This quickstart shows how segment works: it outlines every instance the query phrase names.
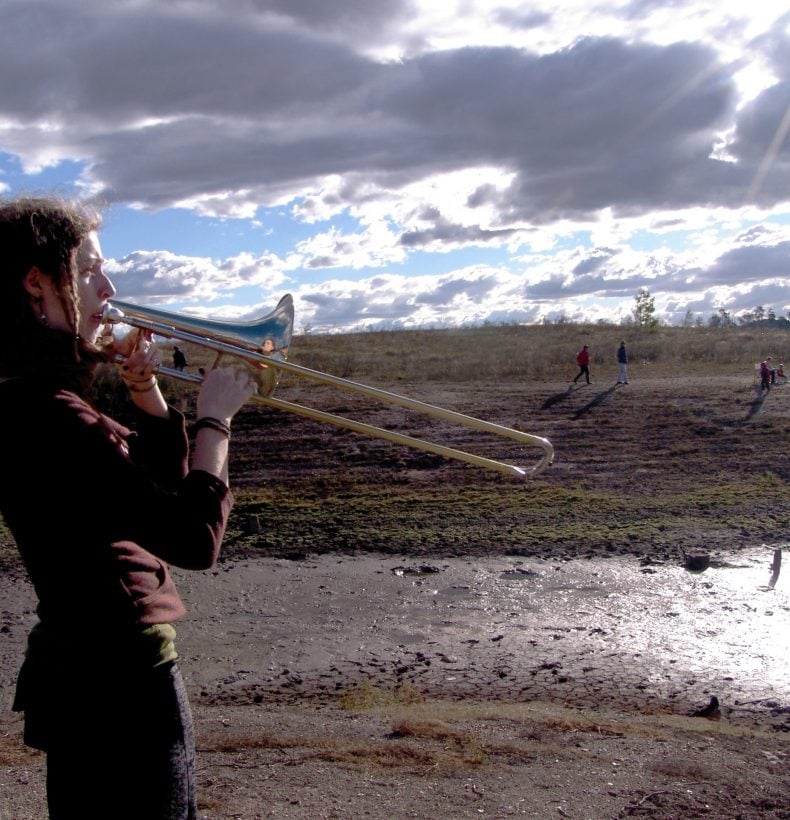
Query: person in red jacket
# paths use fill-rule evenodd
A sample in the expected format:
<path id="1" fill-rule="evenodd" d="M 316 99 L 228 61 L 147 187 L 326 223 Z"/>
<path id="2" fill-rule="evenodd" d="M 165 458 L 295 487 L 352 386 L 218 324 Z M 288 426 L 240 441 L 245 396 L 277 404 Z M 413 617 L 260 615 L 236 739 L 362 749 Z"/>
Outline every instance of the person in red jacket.
<path id="1" fill-rule="evenodd" d="M 217 558 L 233 498 L 228 486 L 228 450 L 231 418 L 254 391 L 247 373 L 221 368 L 208 373 L 197 397 L 194 449 L 190 456 L 184 416 L 164 402 L 155 374 L 160 352 L 145 333 L 134 331 L 105 351 L 96 344 L 103 326 L 103 308 L 116 291 L 105 272 L 97 232 L 100 217 L 90 210 L 52 198 L 0 202 L 0 498 L 0 511 L 13 536 L 38 599 L 37 616 L 17 682 L 14 710 L 24 712 L 24 743 L 46 752 L 49 818 L 113 818 L 157 820 L 191 820 L 196 817 L 193 731 L 189 706 L 179 666 L 173 624 L 186 612 L 167 565 L 196 570 L 212 567 Z M 88 396 L 94 369 L 101 362 L 114 361 L 117 353 L 124 357 L 118 371 L 128 391 L 134 421 L 128 427 L 99 412 Z"/>
<path id="2" fill-rule="evenodd" d="M 578 352 L 576 361 L 580 368 L 579 372 L 572 382 L 577 383 L 578 380 L 583 374 L 586 378 L 586 383 L 591 384 L 590 378 L 589 365 L 590 360 L 589 347 L 585 344 L 582 349 Z"/>
<path id="3" fill-rule="evenodd" d="M 769 391 L 774 380 L 772 377 L 773 373 L 771 365 L 772 357 L 769 356 L 760 363 L 761 389 L 764 390 Z"/>

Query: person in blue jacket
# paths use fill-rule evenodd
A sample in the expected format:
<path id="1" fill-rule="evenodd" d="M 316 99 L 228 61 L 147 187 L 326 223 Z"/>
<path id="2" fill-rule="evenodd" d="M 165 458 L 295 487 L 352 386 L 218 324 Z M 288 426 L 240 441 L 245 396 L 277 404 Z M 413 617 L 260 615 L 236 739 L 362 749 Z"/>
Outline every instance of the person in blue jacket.
<path id="1" fill-rule="evenodd" d="M 625 342 L 623 339 L 617 351 L 617 360 L 619 367 L 619 371 L 617 384 L 628 384 L 627 370 L 628 358 Z"/>

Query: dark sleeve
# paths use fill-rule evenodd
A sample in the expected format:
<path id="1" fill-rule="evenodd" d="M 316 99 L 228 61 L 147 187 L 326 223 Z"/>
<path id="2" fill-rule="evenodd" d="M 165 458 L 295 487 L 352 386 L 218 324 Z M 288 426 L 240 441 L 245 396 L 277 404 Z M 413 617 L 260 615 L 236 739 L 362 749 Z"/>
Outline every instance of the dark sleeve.
<path id="1" fill-rule="evenodd" d="M 187 569 L 211 568 L 217 558 L 234 497 L 219 478 L 202 471 L 186 471 L 187 446 L 182 416 L 173 411 L 169 419 L 149 419 L 134 437 L 75 396 L 60 394 L 56 400 L 44 446 L 45 452 L 60 454 L 48 459 L 51 467 L 49 481 L 63 489 L 58 504 L 67 520 L 74 519 L 74 528 L 91 526 L 102 542 L 132 541 L 168 563 Z M 145 463 L 138 463 L 134 458 L 139 451 Z M 69 516 L 69 504 L 75 512 Z"/>
<path id="2" fill-rule="evenodd" d="M 133 540 L 168 563 L 182 568 L 197 570 L 209 568 L 214 565 L 218 557 L 227 522 L 234 500 L 229 488 L 218 478 L 204 471 L 192 470 L 180 482 L 176 492 L 162 495 L 156 488 L 143 488 L 143 500 L 151 505 L 152 512 L 158 508 L 161 512 L 157 519 L 156 513 L 143 515 L 138 522 L 127 522 Z"/>
<path id="3" fill-rule="evenodd" d="M 187 473 L 189 451 L 184 416 L 173 408 L 169 408 L 169 416 L 165 420 L 138 411 L 134 424 L 136 435 L 129 436 L 127 440 L 131 457 L 135 464 L 148 471 L 152 478 L 165 488 L 175 488 Z"/>

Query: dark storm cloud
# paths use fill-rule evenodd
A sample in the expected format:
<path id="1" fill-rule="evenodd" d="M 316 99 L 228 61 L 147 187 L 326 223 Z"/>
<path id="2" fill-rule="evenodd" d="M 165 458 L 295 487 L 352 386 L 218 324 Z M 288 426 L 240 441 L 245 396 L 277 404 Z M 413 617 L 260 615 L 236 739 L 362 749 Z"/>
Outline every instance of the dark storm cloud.
<path id="1" fill-rule="evenodd" d="M 479 191 L 498 208 L 497 227 L 457 230 L 451 225 L 403 231 L 403 246 L 501 240 L 512 221 L 540 224 L 563 218 L 588 218 L 604 207 L 623 215 L 698 205 L 741 205 L 788 103 L 786 88 L 767 89 L 736 121 L 736 93 L 729 69 L 708 46 L 690 43 L 661 46 L 592 37 L 543 57 L 506 47 L 448 49 L 384 65 L 354 51 L 344 42 L 321 34 L 330 18 L 340 30 L 351 21 L 342 4 L 248 2 L 231 15 L 187 13 L 191 4 L 77 6 L 54 3 L 7 3 L 0 35 L 0 74 L 25 80 L 4 85 L 0 116 L 17 124 L 3 138 L 9 149 L 34 158 L 39 151 L 88 159 L 92 175 L 111 198 L 161 207 L 209 196 L 220 214 L 228 202 L 266 203 L 290 195 L 330 174 L 346 177 L 348 205 L 354 205 L 355 178 L 393 189 L 439 172 L 491 165 L 517 174 L 507 192 Z M 780 161 L 758 191 L 761 204 L 788 199 L 790 172 Z M 738 126 L 735 148 L 740 164 L 711 159 L 710 153 L 721 130 L 734 121 Z M 353 4 L 365 25 L 389 13 L 385 4 Z M 299 28 L 283 24 L 282 17 L 309 23 Z M 390 10 L 395 19 L 407 8 L 402 4 Z"/>
<path id="2" fill-rule="evenodd" d="M 436 285 L 429 291 L 422 291 L 415 294 L 414 299 L 417 304 L 423 304 L 438 307 L 448 307 L 458 298 L 463 297 L 472 302 L 481 302 L 491 291 L 496 284 L 496 279 L 494 275 L 473 278 L 457 277 L 442 277 Z"/>
<path id="3" fill-rule="evenodd" d="M 787 174 L 790 169 L 790 140 L 787 135 L 790 128 L 790 80 L 785 80 L 769 88 L 756 100 L 746 105 L 740 115 L 736 132 L 730 149 L 733 156 L 750 168 L 758 170 L 763 161 L 770 160 L 772 168 L 762 182 L 758 202 L 770 203 L 783 194 L 781 189 L 787 185 Z"/>
<path id="4" fill-rule="evenodd" d="M 783 261 L 789 249 L 766 228 L 725 240 L 715 263 L 699 262 L 691 250 L 681 263 L 668 252 L 652 257 L 615 244 L 579 254 L 559 252 L 539 283 L 519 278 L 520 257 L 502 262 L 506 248 L 522 257 L 534 237 L 561 249 L 564 238 L 615 218 L 651 216 L 651 230 L 686 231 L 689 207 L 721 212 L 751 203 L 766 208 L 790 202 L 790 47 L 787 16 L 751 43 L 738 62 L 727 62 L 715 44 L 687 41 L 660 45 L 639 39 L 654 11 L 687 10 L 681 0 L 641 0 L 598 7 L 597 13 L 624 15 L 635 24 L 628 38 L 568 36 L 541 53 L 505 46 L 456 47 L 415 22 L 412 3 L 401 0 L 238 0 L 230 5 L 204 0 L 63 3 L 55 0 L 3 0 L 0 35 L 0 149 L 34 168 L 69 158 L 85 168 L 84 183 L 107 202 L 132 202 L 145 209 L 190 208 L 209 215 L 252 217 L 259 206 L 275 206 L 316 226 L 344 211 L 350 222 L 317 227 L 314 243 L 303 232 L 281 259 L 268 255 L 219 261 L 159 254 L 131 255 L 114 264 L 127 289 L 149 300 L 216 298 L 234 287 L 259 284 L 264 289 L 304 270 L 374 267 L 385 276 L 358 283 L 331 282 L 305 288 L 300 298 L 315 322 L 333 328 L 354 324 L 451 321 L 461 303 L 475 322 L 507 315 L 520 322 L 559 312 L 563 299 L 580 312 L 587 301 L 631 299 L 640 286 L 681 309 L 687 299 L 714 304 L 723 290 L 738 288 L 737 300 L 766 292 L 790 304 Z M 421 278 L 412 288 L 387 276 L 388 265 L 402 265 L 411 252 L 459 251 L 471 246 L 501 248 L 496 267 Z M 526 42 L 549 42 L 565 13 L 526 5 L 516 9 L 488 9 L 480 24 L 509 27 Z M 748 60 L 770 64 L 777 81 L 743 104 L 735 75 Z M 722 22 L 719 33 L 731 36 L 749 15 Z M 456 199 L 442 188 L 444 174 L 452 176 Z"/>
<path id="5" fill-rule="evenodd" d="M 497 9 L 492 14 L 493 19 L 499 23 L 515 29 L 526 29 L 526 30 L 538 28 L 550 21 L 551 15 L 545 12 L 529 10 Z"/>
<path id="6" fill-rule="evenodd" d="M 775 245 L 767 247 L 753 246 L 734 249 L 725 253 L 709 268 L 698 276 L 697 283 L 707 285 L 736 285 L 752 282 L 760 282 L 772 279 L 783 279 L 785 283 L 785 293 L 787 294 L 790 284 L 790 242 L 781 242 Z"/>
<path id="7" fill-rule="evenodd" d="M 472 244 L 477 245 L 496 242 L 498 244 L 503 240 L 515 233 L 514 229 L 491 230 L 482 228 L 478 226 L 469 226 L 453 224 L 446 220 L 440 219 L 430 228 L 405 232 L 400 236 L 400 244 L 406 247 L 416 249 L 445 244 Z"/>
<path id="8" fill-rule="evenodd" d="M 371 64 L 343 48 L 299 32 L 249 28 L 233 16 L 207 18 L 178 15 L 167 6 L 145 8 L 136 14 L 132 7 L 100 10 L 64 3 L 11 3 L 5 10 L 0 37 L 0 70 L 4 76 L 25 79 L 4 87 L 3 110 L 12 115 L 56 117 L 68 114 L 85 126 L 106 117 L 109 123 L 127 118 L 151 118 L 190 115 L 250 117 L 256 120 L 339 96 L 359 82 L 363 69 L 372 70 Z"/>
<path id="9" fill-rule="evenodd" d="M 578 276 L 597 270 L 606 264 L 611 258 L 617 254 L 617 250 L 603 249 L 597 249 L 576 265 L 573 269 L 573 273 Z"/>
<path id="10" fill-rule="evenodd" d="M 311 0 L 242 0 L 242 5 L 246 4 L 261 14 L 274 13 L 320 33 L 337 31 L 347 36 L 351 33 L 357 33 L 373 40 L 389 26 L 406 20 L 413 11 L 413 4 L 407 0 L 322 0 L 318 2 Z"/>

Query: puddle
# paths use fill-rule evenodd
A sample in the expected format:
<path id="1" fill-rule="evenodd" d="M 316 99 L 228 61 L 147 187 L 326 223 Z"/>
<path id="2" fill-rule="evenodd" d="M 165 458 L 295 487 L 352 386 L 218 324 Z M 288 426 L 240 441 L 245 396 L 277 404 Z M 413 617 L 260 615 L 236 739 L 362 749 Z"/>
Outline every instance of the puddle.
<path id="1" fill-rule="evenodd" d="M 417 566 L 402 567 L 401 566 L 393 568 L 392 571 L 395 575 L 410 577 L 418 577 L 435 574 L 441 571 L 438 567 L 430 565 L 421 565 Z"/>
<path id="2" fill-rule="evenodd" d="M 680 564 L 642 564 L 637 558 L 607 558 L 570 561 L 453 558 L 422 565 L 392 556 L 319 556 L 306 564 L 264 559 L 233 566 L 212 579 L 188 574 L 178 581 L 190 608 L 191 617 L 178 628 L 185 655 L 200 654 L 200 664 L 187 663 L 190 679 L 207 685 L 230 667 L 251 670 L 280 666 L 296 671 L 307 684 L 334 676 L 345 685 L 356 676 L 380 681 L 384 686 L 403 681 L 439 694 L 446 689 L 476 697 L 530 698 L 561 697 L 568 702 L 597 702 L 607 698 L 644 704 L 690 703 L 700 706 L 716 693 L 730 716 L 750 703 L 790 704 L 790 679 L 787 673 L 787 637 L 790 632 L 790 572 L 769 588 L 773 549 L 758 548 L 729 557 L 717 555 L 704 572 L 691 573 Z M 267 682 L 259 671 L 244 678 L 262 686 Z M 223 658 L 211 657 L 221 647 Z"/>

